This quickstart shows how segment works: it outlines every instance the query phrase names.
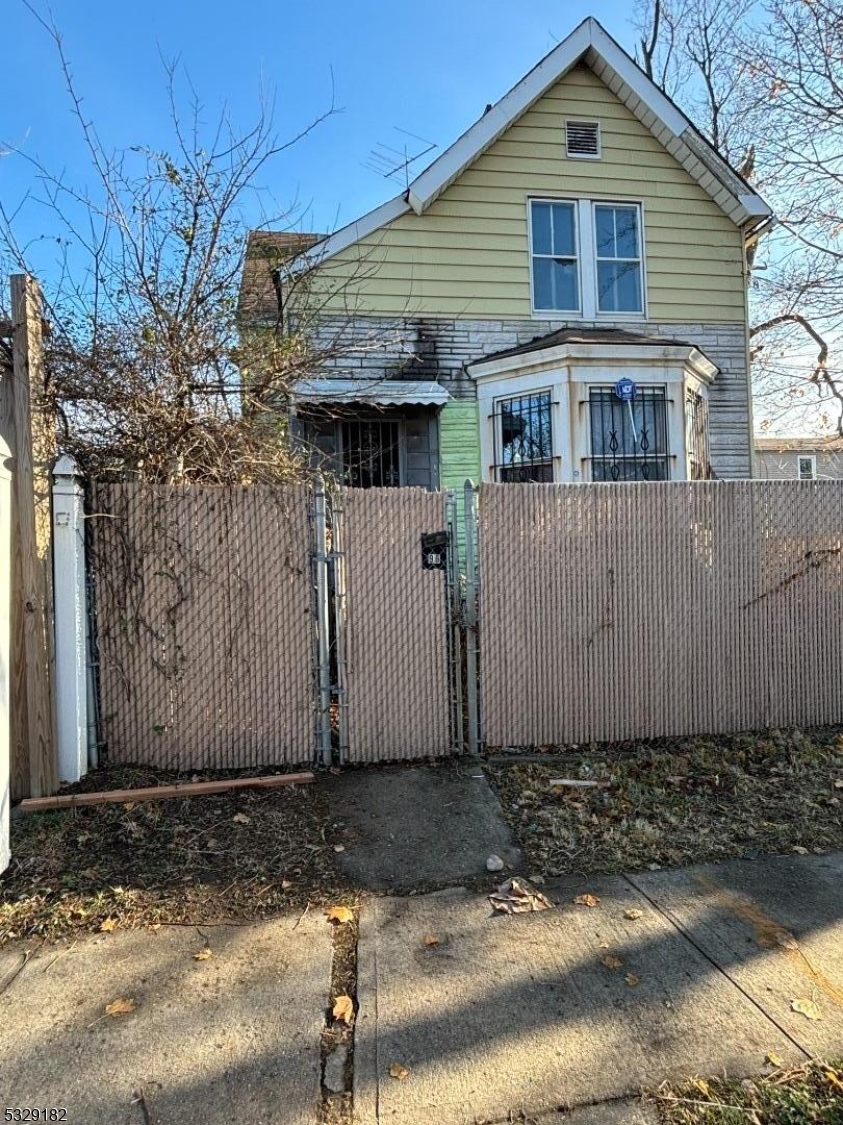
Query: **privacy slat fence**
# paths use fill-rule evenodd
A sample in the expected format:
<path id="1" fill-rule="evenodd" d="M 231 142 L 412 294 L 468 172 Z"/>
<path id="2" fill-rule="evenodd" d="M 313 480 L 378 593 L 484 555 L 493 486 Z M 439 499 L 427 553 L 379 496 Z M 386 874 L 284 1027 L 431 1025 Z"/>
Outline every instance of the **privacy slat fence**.
<path id="1" fill-rule="evenodd" d="M 421 568 L 421 534 L 445 530 L 445 494 L 412 489 L 344 489 L 341 497 L 346 570 L 345 604 L 348 729 L 347 759 L 354 762 L 410 759 L 447 754 L 451 748 L 448 657 L 448 627 L 444 573 Z"/>
<path id="2" fill-rule="evenodd" d="M 314 762 L 321 715 L 328 744 L 321 760 L 373 762 L 441 756 L 475 746 L 471 656 L 476 641 L 470 585 L 461 590 L 454 571 L 428 570 L 422 566 L 422 535 L 447 528 L 446 494 L 413 489 L 335 490 L 326 550 L 315 552 L 316 492 L 306 488 L 152 488 L 126 484 L 94 487 L 89 518 L 96 603 L 102 736 L 111 762 L 178 768 L 238 768 Z M 843 482 L 730 481 L 587 485 L 482 485 L 479 497 L 480 745 L 522 747 L 626 740 L 841 722 L 843 714 Z M 328 577 L 333 575 L 333 619 L 318 663 L 316 606 L 328 621 Z"/>
<path id="3" fill-rule="evenodd" d="M 483 485 L 480 494 L 481 712 L 485 744 L 523 746 L 629 739 L 839 722 L 843 716 L 843 482 L 744 481 L 605 485 Z"/>
<path id="4" fill-rule="evenodd" d="M 173 488 L 124 484 L 94 487 L 90 518 L 96 601 L 102 729 L 111 763 L 141 762 L 171 768 L 233 768 L 312 761 L 314 740 L 312 591 L 308 499 L 304 489 L 187 487 Z"/>

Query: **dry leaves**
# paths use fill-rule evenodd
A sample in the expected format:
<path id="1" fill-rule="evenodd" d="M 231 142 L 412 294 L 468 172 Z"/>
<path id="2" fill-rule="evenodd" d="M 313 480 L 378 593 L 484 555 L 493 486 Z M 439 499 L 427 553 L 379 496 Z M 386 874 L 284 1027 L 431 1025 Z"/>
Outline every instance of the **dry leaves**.
<path id="1" fill-rule="evenodd" d="M 821 1014 L 817 1005 L 813 1000 L 796 998 L 791 1003 L 791 1010 L 800 1014 L 811 1020 L 817 1020 L 821 1019 Z"/>
<path id="2" fill-rule="evenodd" d="M 640 983 L 640 978 L 633 972 L 628 972 L 624 978 L 626 984 L 632 988 L 637 987 Z"/>
<path id="3" fill-rule="evenodd" d="M 546 896 L 524 879 L 512 878 L 499 886 L 497 891 L 488 897 L 494 909 L 507 914 L 514 914 L 526 912 L 533 912 L 552 908 L 552 904 Z"/>
<path id="4" fill-rule="evenodd" d="M 589 893 L 577 895 L 573 900 L 574 904 L 594 908 L 599 904 L 600 900 L 597 896 Z"/>
<path id="5" fill-rule="evenodd" d="M 400 1080 L 405 1080 L 409 1075 L 409 1070 L 400 1063 L 395 1062 L 391 1064 L 389 1071 L 391 1077 Z"/>
<path id="6" fill-rule="evenodd" d="M 194 961 L 204 961 L 210 959 L 213 955 L 211 949 L 207 947 L 204 947 L 193 954 Z"/>
<path id="7" fill-rule="evenodd" d="M 622 960 L 616 956 L 610 953 L 606 953 L 600 958 L 603 965 L 612 970 L 620 969 L 623 965 Z"/>
<path id="8" fill-rule="evenodd" d="M 826 1079 L 838 1092 L 843 1093 L 843 1082 L 841 1082 L 837 1072 L 830 1068 L 823 1069 L 823 1073 Z"/>
<path id="9" fill-rule="evenodd" d="M 348 1025 L 352 1023 L 354 1015 L 353 1001 L 348 995 L 342 994 L 337 997 L 333 1007 L 333 1018 Z"/>
<path id="10" fill-rule="evenodd" d="M 329 921 L 340 924 L 345 924 L 353 922 L 354 918 L 353 910 L 346 906 L 334 906 L 325 911 L 326 916 Z"/>
<path id="11" fill-rule="evenodd" d="M 428 947 L 434 947 L 440 945 L 440 940 L 438 936 L 432 933 L 425 935 L 424 939 L 424 945 Z"/>
<path id="12" fill-rule="evenodd" d="M 116 1016 L 130 1013 L 135 1010 L 135 1004 L 134 1000 L 127 998 L 117 998 L 105 1007 L 105 1014 L 109 1016 Z"/>
<path id="13" fill-rule="evenodd" d="M 643 910 L 635 908 L 624 910 L 623 917 L 628 920 L 637 920 L 643 916 Z"/>
<path id="14" fill-rule="evenodd" d="M 232 822 L 240 824 L 249 824 L 252 819 L 242 812 L 237 812 L 232 818 Z"/>
<path id="15" fill-rule="evenodd" d="M 780 1069 L 785 1065 L 783 1059 L 773 1051 L 769 1051 L 765 1057 L 765 1063 L 774 1067 Z"/>
<path id="16" fill-rule="evenodd" d="M 114 931 L 117 927 L 117 920 L 111 917 L 107 917 L 101 924 L 99 928 L 100 932 L 109 933 Z"/>

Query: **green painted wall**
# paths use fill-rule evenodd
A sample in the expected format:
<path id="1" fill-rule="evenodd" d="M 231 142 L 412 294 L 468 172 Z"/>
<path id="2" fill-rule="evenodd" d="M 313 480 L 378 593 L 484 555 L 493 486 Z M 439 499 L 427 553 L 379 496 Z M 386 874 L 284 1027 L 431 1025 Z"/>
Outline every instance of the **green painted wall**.
<path id="1" fill-rule="evenodd" d="M 443 406 L 439 416 L 440 486 L 443 490 L 453 489 L 461 496 L 465 481 L 468 477 L 478 483 L 480 479 L 480 459 L 478 403 L 470 401 L 452 401 Z"/>

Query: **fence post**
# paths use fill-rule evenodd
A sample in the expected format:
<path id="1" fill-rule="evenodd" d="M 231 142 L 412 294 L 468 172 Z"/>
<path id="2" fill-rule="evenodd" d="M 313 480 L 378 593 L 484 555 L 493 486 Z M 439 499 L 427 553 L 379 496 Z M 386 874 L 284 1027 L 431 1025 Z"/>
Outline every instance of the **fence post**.
<path id="1" fill-rule="evenodd" d="M 478 755 L 480 746 L 479 715 L 478 653 L 479 649 L 478 624 L 477 520 L 477 491 L 471 479 L 465 481 L 464 497 L 466 580 L 466 676 L 467 684 L 468 754 Z"/>
<path id="2" fill-rule="evenodd" d="M 0 426 L 14 457 L 12 530 L 13 542 L 12 579 L 12 732 L 13 786 L 19 796 L 42 796 L 56 792 L 57 782 L 52 655 L 52 568 L 50 564 L 50 465 L 54 456 L 53 423 L 45 411 L 41 305 L 40 291 L 35 280 L 27 275 L 11 276 L 12 347 L 12 376 L 0 379 Z"/>
<path id="3" fill-rule="evenodd" d="M 80 470 L 72 457 L 62 456 L 54 468 L 53 504 L 55 662 L 57 737 L 59 781 L 76 783 L 88 770 L 87 688 L 87 622 L 83 493 Z"/>
<path id="4" fill-rule="evenodd" d="M 327 542 L 327 501 L 324 480 L 320 474 L 316 476 L 314 494 L 315 558 L 317 637 L 319 702 L 319 750 L 323 765 L 330 765 L 332 752 L 331 716 L 330 712 L 331 696 L 329 588 Z"/>
<path id="5" fill-rule="evenodd" d="M 9 467 L 10 451 L 5 441 L 0 436 L 0 873 L 8 867 L 10 859 L 10 818 L 11 792 L 10 750 L 11 740 L 10 688 L 11 660 L 11 508 L 12 501 L 11 474 Z"/>
<path id="6" fill-rule="evenodd" d="M 449 641 L 452 722 L 454 749 L 458 752 L 465 752 L 465 725 L 463 691 L 462 631 L 463 625 L 463 597 L 458 538 L 459 526 L 456 494 L 450 489 L 446 494 L 446 523 L 448 534 L 448 553 L 446 574 Z"/>
<path id="7" fill-rule="evenodd" d="M 347 611 L 347 587 L 345 541 L 345 513 L 342 490 L 335 490 L 332 496 L 332 554 L 334 571 L 334 609 L 335 649 L 337 673 L 338 729 L 339 764 L 343 764 L 347 760 L 349 742 L 348 719 L 348 693 L 345 638 Z"/>

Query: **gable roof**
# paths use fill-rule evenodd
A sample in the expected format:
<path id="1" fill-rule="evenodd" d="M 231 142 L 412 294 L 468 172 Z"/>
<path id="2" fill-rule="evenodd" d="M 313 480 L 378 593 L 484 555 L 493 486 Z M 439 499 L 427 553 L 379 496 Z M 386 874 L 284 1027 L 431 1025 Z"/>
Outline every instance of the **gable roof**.
<path id="1" fill-rule="evenodd" d="M 411 210 L 420 216 L 481 155 L 542 96 L 580 62 L 585 62 L 738 227 L 771 218 L 771 208 L 712 146 L 673 103 L 592 16 L 587 18 L 447 149 L 410 183 L 409 189 L 332 234 L 290 264 L 296 268 L 315 265 L 347 248 Z"/>

